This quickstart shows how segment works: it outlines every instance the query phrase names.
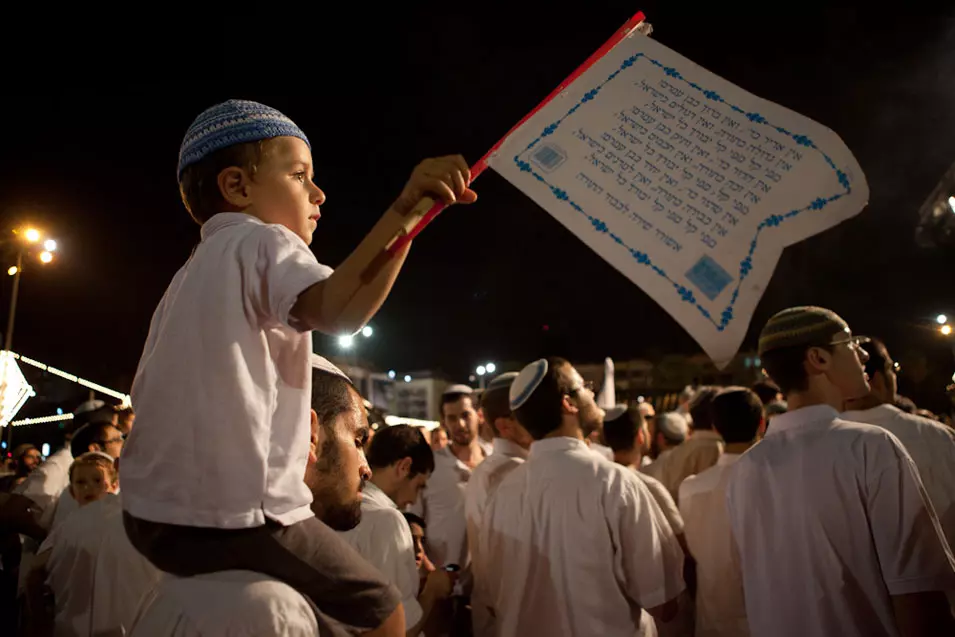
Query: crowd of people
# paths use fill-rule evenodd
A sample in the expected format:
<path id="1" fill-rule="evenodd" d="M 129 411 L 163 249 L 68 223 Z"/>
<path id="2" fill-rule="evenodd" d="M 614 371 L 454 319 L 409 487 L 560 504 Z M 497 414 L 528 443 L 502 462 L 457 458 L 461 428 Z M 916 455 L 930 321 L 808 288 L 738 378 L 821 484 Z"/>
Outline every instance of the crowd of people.
<path id="1" fill-rule="evenodd" d="M 753 387 L 687 387 L 675 411 L 656 414 L 650 402 L 600 406 L 593 388 L 565 358 L 543 358 L 492 379 L 484 392 L 453 384 L 442 395 L 437 429 L 400 425 L 372 430 L 365 402 L 347 375 L 311 350 L 310 329 L 336 333 L 359 330 L 386 299 L 409 248 L 388 250 L 424 197 L 466 204 L 475 200 L 466 163 L 458 156 L 427 160 L 416 168 L 399 198 L 356 251 L 336 271 L 319 264 L 308 248 L 325 194 L 315 185 L 308 138 L 288 117 L 261 104 L 231 100 L 203 112 L 186 132 L 179 159 L 182 200 L 201 228 L 201 243 L 174 278 L 154 315 L 132 390 L 132 412 L 93 400 L 78 407 L 67 428 L 67 444 L 44 461 L 31 445 L 18 446 L 0 503 L 3 628 L 24 635 L 230 636 L 234 635 L 513 636 L 798 636 L 921 637 L 955 635 L 955 431 L 934 416 L 898 407 L 898 367 L 883 342 L 856 336 L 842 318 L 823 307 L 794 307 L 776 314 L 760 331 L 759 354 L 767 379 Z"/>

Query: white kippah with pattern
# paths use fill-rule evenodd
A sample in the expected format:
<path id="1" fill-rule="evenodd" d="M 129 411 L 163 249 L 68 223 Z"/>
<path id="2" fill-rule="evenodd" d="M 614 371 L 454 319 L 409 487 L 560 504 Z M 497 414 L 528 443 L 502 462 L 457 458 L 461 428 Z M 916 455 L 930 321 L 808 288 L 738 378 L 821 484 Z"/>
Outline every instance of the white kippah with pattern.
<path id="1" fill-rule="evenodd" d="M 525 367 L 514 380 L 509 391 L 509 397 L 510 407 L 512 411 L 520 408 L 540 385 L 548 372 L 549 366 L 547 359 L 539 359 Z"/>

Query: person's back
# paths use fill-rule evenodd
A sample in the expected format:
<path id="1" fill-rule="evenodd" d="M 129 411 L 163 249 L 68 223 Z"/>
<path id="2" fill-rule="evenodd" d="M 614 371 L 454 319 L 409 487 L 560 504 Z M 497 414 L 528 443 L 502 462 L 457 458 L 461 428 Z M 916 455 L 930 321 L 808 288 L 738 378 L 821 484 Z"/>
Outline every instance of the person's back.
<path id="1" fill-rule="evenodd" d="M 186 579 L 166 575 L 143 603 L 128 635 L 134 637 L 312 637 L 320 634 L 313 610 L 307 599 L 288 585 L 260 574 L 246 571 L 225 571 Z"/>
<path id="2" fill-rule="evenodd" d="M 842 319 L 827 309 L 807 307 L 786 309 L 769 320 L 760 337 L 759 353 L 765 370 L 786 394 L 792 411 L 775 417 L 763 440 L 739 458 L 727 483 L 727 509 L 744 585 L 746 610 L 752 635 L 857 637 L 947 635 L 955 629 L 943 592 L 955 587 L 955 559 L 946 543 L 911 458 L 893 435 L 879 427 L 840 420 L 835 407 L 870 391 L 862 365 L 869 358 Z"/>

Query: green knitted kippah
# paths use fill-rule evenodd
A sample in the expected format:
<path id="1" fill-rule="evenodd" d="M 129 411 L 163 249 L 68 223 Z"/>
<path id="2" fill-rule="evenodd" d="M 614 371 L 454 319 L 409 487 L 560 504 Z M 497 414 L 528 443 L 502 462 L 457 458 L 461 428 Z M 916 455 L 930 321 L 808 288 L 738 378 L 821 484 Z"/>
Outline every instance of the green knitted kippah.
<path id="1" fill-rule="evenodd" d="M 769 351 L 787 347 L 804 346 L 825 346 L 833 342 L 834 338 L 840 335 L 850 336 L 851 332 L 847 323 L 835 313 L 825 308 L 808 306 L 790 308 L 779 312 L 770 319 L 760 334 L 758 350 L 760 356 Z"/>

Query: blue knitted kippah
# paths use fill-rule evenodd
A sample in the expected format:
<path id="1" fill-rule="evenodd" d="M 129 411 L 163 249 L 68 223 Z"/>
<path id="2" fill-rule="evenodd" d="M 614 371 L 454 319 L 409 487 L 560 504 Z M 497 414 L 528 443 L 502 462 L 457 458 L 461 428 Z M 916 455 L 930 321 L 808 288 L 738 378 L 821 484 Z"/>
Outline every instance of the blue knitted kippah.
<path id="1" fill-rule="evenodd" d="M 189 166 L 217 151 L 230 146 L 283 136 L 297 137 L 310 146 L 308 139 L 302 130 L 286 116 L 277 110 L 257 102 L 242 100 L 229 100 L 203 111 L 189 127 L 183 140 L 180 151 L 177 176 L 181 178 L 183 171 Z"/>

